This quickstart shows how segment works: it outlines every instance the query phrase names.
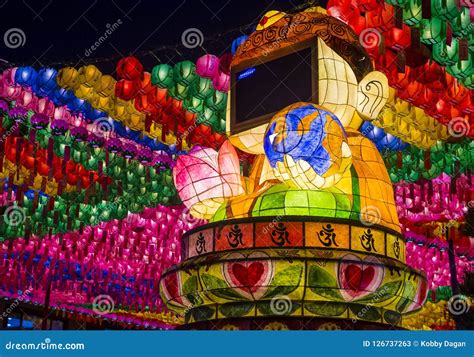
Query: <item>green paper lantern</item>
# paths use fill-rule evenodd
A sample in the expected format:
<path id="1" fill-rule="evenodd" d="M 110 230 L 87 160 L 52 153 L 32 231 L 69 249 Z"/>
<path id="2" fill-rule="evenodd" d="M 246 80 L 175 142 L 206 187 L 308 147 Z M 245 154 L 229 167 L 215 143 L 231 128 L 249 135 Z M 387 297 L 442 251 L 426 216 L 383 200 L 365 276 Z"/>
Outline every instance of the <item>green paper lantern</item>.
<path id="1" fill-rule="evenodd" d="M 432 54 L 434 60 L 443 66 L 453 65 L 457 63 L 459 59 L 458 52 L 459 54 L 458 47 L 458 39 L 453 38 L 450 46 L 447 45 L 445 41 L 438 43 L 433 45 L 433 49 Z"/>
<path id="2" fill-rule="evenodd" d="M 215 91 L 212 95 L 207 98 L 205 104 L 210 108 L 217 111 L 225 110 L 226 109 L 227 101 L 227 93 L 224 93 L 219 91 Z"/>
<path id="3" fill-rule="evenodd" d="M 419 24 L 422 20 L 422 0 L 407 0 L 403 8 L 403 19 L 406 24 L 410 26 L 414 26 Z"/>
<path id="4" fill-rule="evenodd" d="M 432 17 L 438 17 L 445 20 L 451 20 L 459 16 L 460 12 L 456 3 L 454 0 L 431 0 L 431 5 Z"/>
<path id="5" fill-rule="evenodd" d="M 424 18 L 421 22 L 421 40 L 423 43 L 433 45 L 437 43 L 440 43 L 445 40 L 446 34 L 446 22 L 438 18 L 432 18 L 429 20 Z"/>
<path id="6" fill-rule="evenodd" d="M 410 2 L 407 0 L 387 0 L 384 2 L 393 6 L 398 6 L 403 7 L 406 3 Z"/>
<path id="7" fill-rule="evenodd" d="M 212 82 L 210 79 L 201 77 L 198 77 L 198 78 L 192 85 L 190 92 L 192 95 L 204 100 L 205 99 L 213 94 L 215 91 L 213 87 Z"/>
<path id="8" fill-rule="evenodd" d="M 469 76 L 473 74 L 474 74 L 474 70 L 472 62 L 473 55 L 470 52 L 468 59 L 469 60 L 462 61 L 450 66 L 446 66 L 446 69 L 448 73 L 454 76 L 459 79 L 467 78 Z"/>
<path id="9" fill-rule="evenodd" d="M 205 107 L 203 112 L 197 116 L 196 121 L 197 124 L 203 124 L 208 126 L 212 126 L 217 124 L 218 122 L 218 118 L 217 111 L 214 110 L 208 107 Z"/>
<path id="10" fill-rule="evenodd" d="M 467 7 L 463 7 L 460 13 L 451 23 L 453 31 L 453 34 L 457 37 L 467 37 L 469 36 L 473 33 L 473 29 L 470 18 L 470 9 Z"/>
<path id="11" fill-rule="evenodd" d="M 197 113 L 195 114 L 201 113 L 204 109 L 204 99 L 196 96 L 192 96 L 185 99 L 184 99 L 183 103 L 183 107 L 188 111 L 192 113 Z"/>
<path id="12" fill-rule="evenodd" d="M 188 96 L 188 92 L 189 88 L 187 84 L 180 83 L 176 83 L 173 87 L 169 88 L 168 93 L 171 97 L 176 98 L 174 99 L 182 100 Z"/>
<path id="13" fill-rule="evenodd" d="M 462 79 L 461 82 L 465 87 L 470 89 L 474 89 L 474 76 L 472 73 L 469 77 L 468 75 L 467 77 Z"/>
<path id="14" fill-rule="evenodd" d="M 198 76 L 196 72 L 195 64 L 190 61 L 183 61 L 176 64 L 173 71 L 174 80 L 176 83 L 180 83 L 184 85 L 189 85 L 196 80 Z"/>
<path id="15" fill-rule="evenodd" d="M 173 71 L 173 67 L 167 64 L 161 64 L 153 67 L 151 77 L 152 84 L 161 88 L 168 88 L 174 86 Z"/>

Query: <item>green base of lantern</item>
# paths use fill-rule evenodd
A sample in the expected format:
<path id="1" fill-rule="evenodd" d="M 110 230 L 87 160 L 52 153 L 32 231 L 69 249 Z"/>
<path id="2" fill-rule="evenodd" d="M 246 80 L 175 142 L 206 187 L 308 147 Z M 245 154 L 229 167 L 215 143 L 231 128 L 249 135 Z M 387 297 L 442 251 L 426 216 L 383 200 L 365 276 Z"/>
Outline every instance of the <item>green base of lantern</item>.
<path id="1" fill-rule="evenodd" d="M 254 321 L 266 320 L 279 322 L 312 320 L 316 321 L 335 320 L 341 326 L 348 321 L 358 326 L 345 327 L 349 329 L 365 329 L 373 325 L 379 328 L 401 328 L 405 315 L 421 308 L 427 293 L 427 282 L 424 276 L 404 264 L 405 244 L 403 237 L 381 226 L 366 227 L 357 222 L 324 218 L 318 221 L 313 217 L 308 217 L 304 220 L 286 216 L 276 222 L 270 218 L 246 219 L 204 225 L 187 233 L 183 238 L 183 262 L 163 274 L 160 283 L 160 293 L 167 306 L 182 316 L 186 325 L 209 329 L 212 325 L 223 326 L 223 321 L 233 320 Z M 301 324 L 292 329 L 303 329 Z M 319 329 L 315 325 L 307 329 Z"/>

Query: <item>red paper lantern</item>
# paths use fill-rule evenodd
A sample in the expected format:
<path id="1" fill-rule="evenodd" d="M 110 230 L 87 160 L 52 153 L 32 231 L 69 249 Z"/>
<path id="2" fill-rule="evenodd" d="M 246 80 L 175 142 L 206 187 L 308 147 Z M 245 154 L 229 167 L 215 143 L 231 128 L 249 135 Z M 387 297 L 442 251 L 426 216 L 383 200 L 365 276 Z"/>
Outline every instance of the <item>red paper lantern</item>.
<path id="1" fill-rule="evenodd" d="M 462 237 L 457 238 L 454 243 L 455 248 L 455 252 L 460 255 L 469 256 L 474 256 L 474 238 L 465 236 L 460 236 Z"/>
<path id="2" fill-rule="evenodd" d="M 377 11 L 367 12 L 366 14 L 367 28 L 376 28 L 384 32 L 391 30 L 394 26 L 394 19 L 395 17 L 394 6 L 384 5 L 381 9 Z"/>
<path id="3" fill-rule="evenodd" d="M 230 65 L 232 61 L 233 56 L 229 53 L 227 53 L 220 57 L 219 62 L 219 71 L 227 74 L 230 75 Z"/>
<path id="4" fill-rule="evenodd" d="M 148 92 L 152 91 L 154 86 L 152 85 L 151 80 L 151 74 L 148 72 L 143 72 L 140 81 L 137 82 L 138 94 L 141 95 L 147 94 Z"/>
<path id="5" fill-rule="evenodd" d="M 118 62 L 116 70 L 119 77 L 124 79 L 133 80 L 139 80 L 143 71 L 143 66 L 137 58 L 130 56 L 122 59 Z"/>
<path id="6" fill-rule="evenodd" d="M 472 90 L 471 93 L 468 94 L 460 104 L 460 108 L 462 108 L 463 113 L 474 113 L 474 93 Z"/>
<path id="7" fill-rule="evenodd" d="M 411 45 L 410 28 L 404 24 L 402 30 L 394 27 L 385 33 L 385 42 L 386 46 L 391 48 L 395 50 L 401 50 L 407 48 Z"/>
<path id="8" fill-rule="evenodd" d="M 133 99 L 136 95 L 138 90 L 136 84 L 136 82 L 130 80 L 122 79 L 117 82 L 115 88 L 115 95 L 119 98 L 125 100 L 129 100 Z"/>
<path id="9" fill-rule="evenodd" d="M 343 0 L 341 1 L 329 1 L 327 5 L 327 11 L 328 15 L 335 17 L 347 24 L 352 22 L 356 22 L 358 17 L 360 17 L 360 11 L 357 5 L 357 1 L 351 0 Z"/>
<path id="10" fill-rule="evenodd" d="M 366 25 L 366 21 L 365 17 L 361 16 L 359 16 L 349 23 L 349 24 L 353 29 L 356 34 L 358 35 L 367 27 Z"/>
<path id="11" fill-rule="evenodd" d="M 423 86 L 423 94 L 417 98 L 413 101 L 413 105 L 414 105 L 423 109 L 425 109 L 431 106 L 439 100 L 439 95 L 441 94 L 432 91 L 428 86 Z"/>
<path id="12" fill-rule="evenodd" d="M 470 91 L 459 83 L 458 80 L 453 77 L 449 76 L 448 80 L 448 84 L 445 98 L 450 104 L 455 105 L 459 105 L 468 95 Z"/>
<path id="13" fill-rule="evenodd" d="M 360 11 L 365 12 L 377 10 L 380 10 L 382 6 L 381 5 L 378 0 L 358 0 L 357 3 L 358 7 Z"/>
<path id="14" fill-rule="evenodd" d="M 397 92 L 398 96 L 408 102 L 412 103 L 421 97 L 422 97 L 423 93 L 423 85 L 415 81 L 413 81 L 413 82 L 409 84 L 402 89 Z"/>
<path id="15" fill-rule="evenodd" d="M 444 75 L 444 72 L 441 66 L 439 66 L 436 62 L 432 61 L 428 61 L 425 65 L 415 68 L 417 81 L 423 84 L 428 84 L 440 79 L 440 77 Z"/>

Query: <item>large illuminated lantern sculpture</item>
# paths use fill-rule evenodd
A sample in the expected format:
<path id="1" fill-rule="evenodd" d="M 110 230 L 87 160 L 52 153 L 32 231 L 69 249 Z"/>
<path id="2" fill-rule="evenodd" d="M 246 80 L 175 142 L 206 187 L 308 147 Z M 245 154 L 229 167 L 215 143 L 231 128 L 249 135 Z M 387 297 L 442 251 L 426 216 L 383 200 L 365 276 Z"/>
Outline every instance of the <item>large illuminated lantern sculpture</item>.
<path id="1" fill-rule="evenodd" d="M 369 57 L 348 25 L 313 8 L 296 14 L 289 14 L 273 11 L 265 15 L 256 29 L 237 50 L 231 65 L 231 87 L 228 104 L 227 131 L 229 139 L 218 151 L 196 147 L 188 155 L 179 158 L 173 173 L 179 195 L 195 217 L 208 219 L 209 223 L 186 233 L 183 238 L 182 263 L 168 270 L 161 279 L 160 292 L 168 307 L 186 316 L 184 328 L 199 329 L 375 329 L 400 327 L 405 315 L 420 308 L 426 299 L 427 285 L 425 277 L 405 265 L 405 240 L 401 234 L 390 180 L 383 162 L 374 144 L 358 131 L 363 120 L 373 120 L 380 114 L 388 98 L 387 77 L 373 69 Z M 233 146 L 256 156 L 248 175 L 242 175 L 236 151 Z"/>

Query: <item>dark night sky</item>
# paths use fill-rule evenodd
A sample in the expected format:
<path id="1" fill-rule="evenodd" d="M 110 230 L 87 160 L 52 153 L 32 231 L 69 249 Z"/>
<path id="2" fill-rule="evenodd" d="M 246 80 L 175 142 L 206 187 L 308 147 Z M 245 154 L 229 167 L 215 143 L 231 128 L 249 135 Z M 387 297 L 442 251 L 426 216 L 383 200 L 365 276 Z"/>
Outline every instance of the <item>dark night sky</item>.
<path id="1" fill-rule="evenodd" d="M 288 11 L 306 2 L 302 0 L 186 0 L 138 0 L 134 1 L 114 0 L 109 1 L 101 0 L 0 0 L 0 33 L 2 40 L 0 44 L 0 58 L 10 64 L 0 63 L 1 67 L 14 65 L 51 66 L 58 68 L 68 65 L 78 66 L 103 58 L 112 58 L 112 61 L 102 61 L 95 63 L 103 72 L 111 73 L 119 58 L 135 53 L 149 70 L 157 62 L 171 63 L 186 59 L 194 59 L 206 52 L 220 54 L 230 50 L 231 41 L 243 33 L 248 34 L 250 30 L 239 30 L 242 26 L 255 24 L 266 11 L 274 9 Z M 190 50 L 181 45 L 181 35 L 187 28 L 197 28 L 204 34 L 203 47 Z M 18 28 L 24 32 L 26 41 L 23 46 L 11 49 L 5 45 L 4 36 L 10 28 Z M 102 45 L 87 58 L 84 53 L 105 33 L 107 24 L 114 24 L 119 19 L 123 22 Z M 147 51 L 170 45 L 173 49 L 155 50 L 156 59 Z M 178 54 L 174 49 L 177 44 Z"/>

